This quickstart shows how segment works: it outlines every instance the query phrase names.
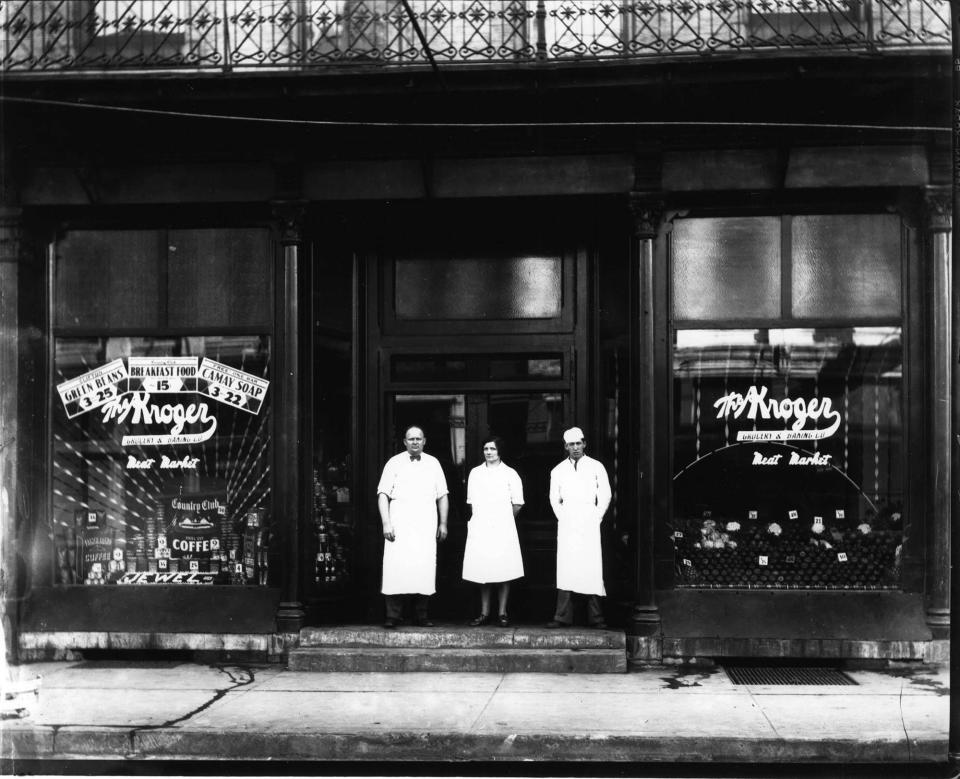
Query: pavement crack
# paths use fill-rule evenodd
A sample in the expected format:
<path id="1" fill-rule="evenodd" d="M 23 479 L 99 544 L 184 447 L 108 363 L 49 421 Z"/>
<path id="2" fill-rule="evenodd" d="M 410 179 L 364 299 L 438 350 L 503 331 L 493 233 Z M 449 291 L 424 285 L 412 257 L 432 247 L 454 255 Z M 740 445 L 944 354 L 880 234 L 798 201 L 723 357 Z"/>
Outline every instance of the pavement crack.
<path id="1" fill-rule="evenodd" d="M 778 739 L 782 738 L 773 722 L 767 714 L 763 707 L 760 704 L 753 690 L 749 690 L 750 699 L 759 711 L 775 735 Z"/>
<path id="2" fill-rule="evenodd" d="M 230 668 L 216 664 L 216 669 L 227 676 L 232 684 L 222 689 L 214 691 L 210 698 L 195 708 L 180 716 L 157 724 L 139 726 L 130 730 L 128 734 L 131 755 L 136 752 L 136 737 L 141 733 L 173 727 L 187 721 L 222 699 L 228 694 L 251 684 L 255 681 L 255 674 L 253 669 L 247 666 Z"/>
<path id="3" fill-rule="evenodd" d="M 910 738 L 906 728 L 905 719 L 903 711 L 903 681 L 901 681 L 901 687 L 898 701 L 901 720 L 901 726 L 903 730 L 905 738 L 907 750 L 907 762 L 912 761 L 912 750 L 910 742 Z"/>
<path id="4" fill-rule="evenodd" d="M 495 689 L 491 693 L 488 699 L 479 713 L 471 725 L 470 729 L 471 731 L 475 730 L 478 724 L 484 715 L 490 704 L 500 688 L 505 678 L 505 674 L 501 674 L 500 678 Z"/>

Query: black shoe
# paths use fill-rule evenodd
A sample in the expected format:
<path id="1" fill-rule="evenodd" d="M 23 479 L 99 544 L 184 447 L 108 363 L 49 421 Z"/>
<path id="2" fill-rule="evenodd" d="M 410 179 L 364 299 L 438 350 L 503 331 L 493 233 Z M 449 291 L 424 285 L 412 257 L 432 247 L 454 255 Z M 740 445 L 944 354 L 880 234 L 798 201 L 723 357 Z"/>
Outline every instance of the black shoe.
<path id="1" fill-rule="evenodd" d="M 599 622 L 592 625 L 590 626 L 594 629 L 603 630 L 607 630 L 608 628 L 607 624 L 603 622 Z"/>
<path id="2" fill-rule="evenodd" d="M 425 617 L 426 618 L 419 618 L 414 621 L 414 625 L 421 627 L 433 627 L 434 623 L 430 619 Z"/>
<path id="3" fill-rule="evenodd" d="M 389 629 L 396 629 L 399 623 L 399 620 L 391 618 L 387 618 L 384 623 L 384 628 Z"/>
<path id="4" fill-rule="evenodd" d="M 509 627 L 510 623 L 508 616 L 505 614 L 501 614 L 498 618 L 498 625 L 502 628 Z"/>
<path id="5" fill-rule="evenodd" d="M 547 628 L 553 629 L 567 627 L 565 623 L 560 622 L 556 620 L 553 620 L 545 624 L 546 629 Z"/>
<path id="6" fill-rule="evenodd" d="M 477 627 L 489 624 L 490 620 L 490 616 L 486 614 L 481 614 L 480 616 L 472 620 L 469 624 L 473 627 Z"/>

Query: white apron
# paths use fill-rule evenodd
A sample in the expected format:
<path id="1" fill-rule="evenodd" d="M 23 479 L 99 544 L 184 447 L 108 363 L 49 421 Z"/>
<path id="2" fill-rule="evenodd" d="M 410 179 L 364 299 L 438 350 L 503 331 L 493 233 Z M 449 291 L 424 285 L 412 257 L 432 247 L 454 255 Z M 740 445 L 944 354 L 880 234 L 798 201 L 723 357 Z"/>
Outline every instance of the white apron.
<path id="1" fill-rule="evenodd" d="M 603 581 L 600 530 L 602 516 L 598 512 L 595 503 L 565 501 L 558 517 L 557 555 L 557 588 L 585 594 L 606 595 Z"/>
<path id="2" fill-rule="evenodd" d="M 558 481 L 551 488 L 558 491 L 561 504 L 553 506 L 558 520 L 557 549 L 557 588 L 584 594 L 606 595 L 603 580 L 600 526 L 609 499 L 599 495 L 603 505 L 598 507 L 597 473 L 594 468 L 603 468 L 599 463 L 589 462 L 583 457 L 577 471 L 563 463 L 551 476 Z"/>
<path id="3" fill-rule="evenodd" d="M 511 467 L 501 464 L 490 467 L 480 464 L 469 474 L 467 500 L 472 509 L 463 561 L 462 579 L 479 583 L 496 583 L 516 580 L 524 575 L 522 556 L 513 509 L 514 504 L 523 505 L 522 486 L 518 475 Z"/>
<path id="4" fill-rule="evenodd" d="M 388 595 L 413 593 L 431 596 L 435 591 L 436 571 L 438 515 L 436 502 L 438 498 L 437 474 L 428 459 L 429 455 L 424 454 L 420 463 L 412 465 L 406 462 L 399 467 L 391 490 L 385 492 L 391 497 L 389 510 L 395 536 L 394 542 L 384 541 L 382 593 Z M 441 469 L 438 463 L 434 460 L 437 469 Z M 445 486 L 442 494 L 446 494 Z"/>

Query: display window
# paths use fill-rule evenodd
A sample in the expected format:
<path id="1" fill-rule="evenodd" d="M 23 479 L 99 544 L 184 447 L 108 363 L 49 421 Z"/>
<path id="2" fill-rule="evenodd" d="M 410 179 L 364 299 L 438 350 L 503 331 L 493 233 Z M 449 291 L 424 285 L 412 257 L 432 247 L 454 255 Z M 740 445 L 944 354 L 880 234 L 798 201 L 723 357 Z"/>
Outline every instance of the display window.
<path id="1" fill-rule="evenodd" d="M 910 524 L 904 513 L 904 344 L 900 313 L 900 228 L 896 216 L 870 216 L 689 220 L 674 238 L 674 314 L 672 376 L 673 516 L 667 530 L 674 545 L 676 581 L 679 586 L 725 588 L 882 589 L 899 587 L 902 546 Z M 713 281 L 709 300 L 685 298 L 704 292 L 702 272 Z M 738 292 L 727 300 L 723 294 L 727 285 Z M 696 327 L 699 316 L 712 326 Z M 732 255 L 730 267 L 720 267 Z"/>
<path id="2" fill-rule="evenodd" d="M 265 231 L 196 230 L 69 233 L 57 246 L 54 261 L 56 305 L 51 408 L 52 514 L 56 561 L 54 577 L 59 584 L 106 585 L 193 584 L 267 584 L 271 494 L 271 338 L 267 326 L 272 308 L 269 282 L 260 290 L 251 288 L 252 281 L 269 279 L 269 242 Z M 120 275 L 94 288 L 87 277 L 117 267 Z M 260 332 L 216 332 L 234 323 L 263 326 Z M 168 332 L 185 327 L 198 329 L 188 334 Z"/>

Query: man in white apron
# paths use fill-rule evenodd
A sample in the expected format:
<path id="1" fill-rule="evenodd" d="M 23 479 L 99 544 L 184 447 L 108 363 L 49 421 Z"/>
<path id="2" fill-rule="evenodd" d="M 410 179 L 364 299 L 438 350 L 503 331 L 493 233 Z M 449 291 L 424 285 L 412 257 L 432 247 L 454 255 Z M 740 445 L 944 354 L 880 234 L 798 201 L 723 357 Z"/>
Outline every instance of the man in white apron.
<path id="1" fill-rule="evenodd" d="M 611 489 L 606 471 L 602 463 L 586 455 L 583 431 L 576 426 L 563 433 L 564 447 L 569 456 L 551 471 L 550 486 L 550 502 L 558 521 L 557 550 L 557 603 L 554 618 L 546 626 L 553 629 L 573 624 L 573 592 L 586 595 L 588 625 L 600 629 L 606 629 L 599 599 L 605 592 L 603 580 L 600 526 L 611 499 Z"/>
<path id="2" fill-rule="evenodd" d="M 414 596 L 415 625 L 432 626 L 428 618 L 428 598 L 435 592 L 437 540 L 443 541 L 447 537 L 448 489 L 439 461 L 423 451 L 426 439 L 420 427 L 409 427 L 404 434 L 405 451 L 387 460 L 377 489 L 379 512 L 383 527 L 384 543 L 382 589 L 386 603 L 386 628 L 394 628 L 402 622 L 405 596 Z"/>

